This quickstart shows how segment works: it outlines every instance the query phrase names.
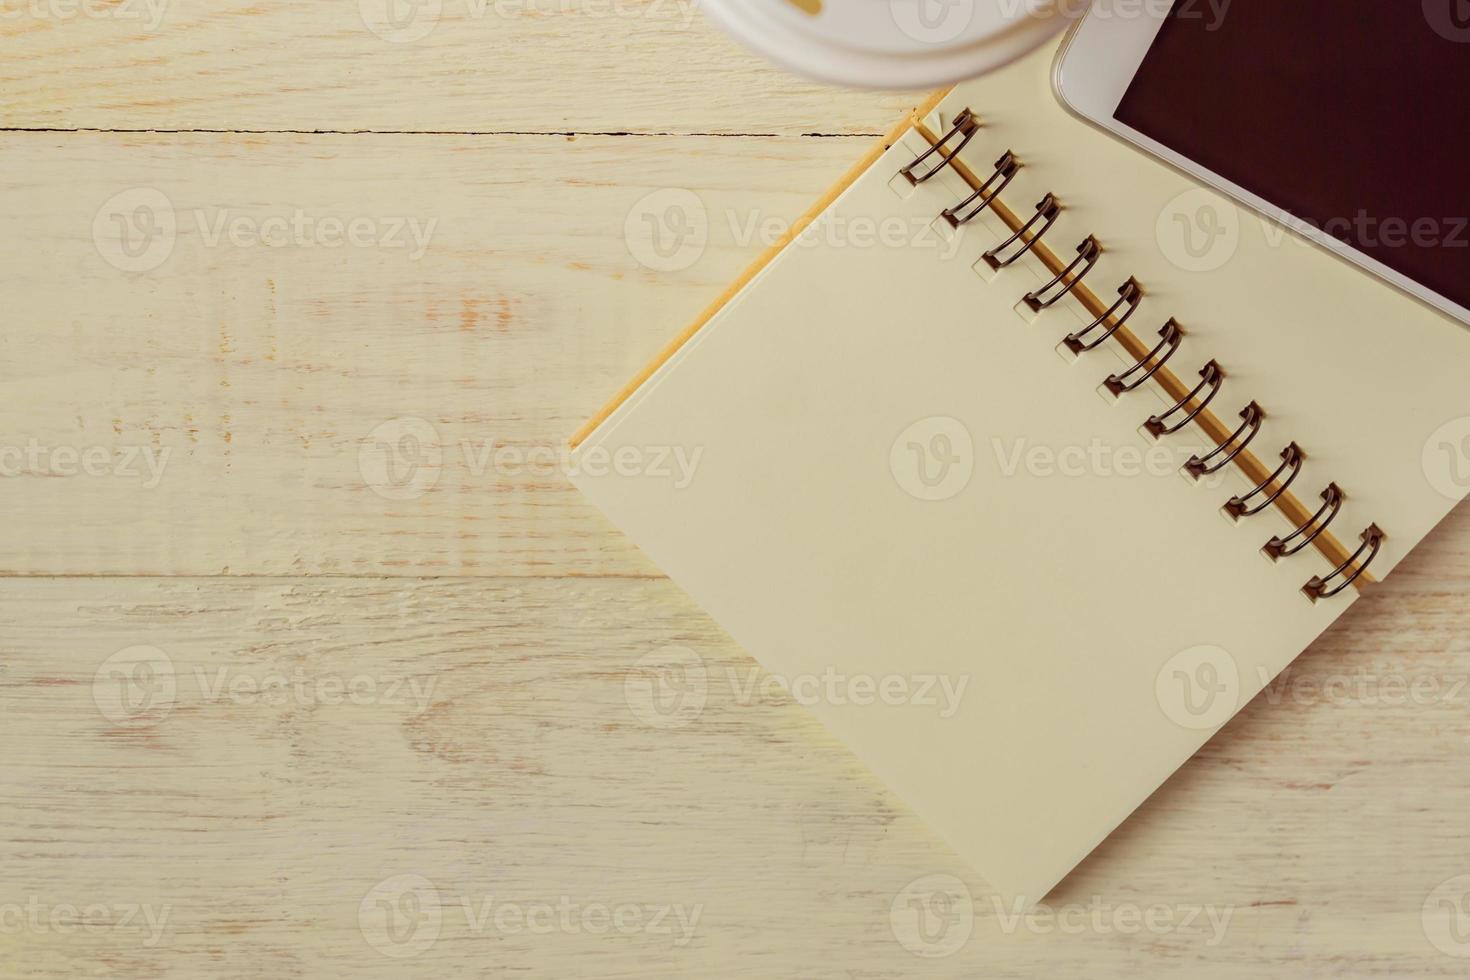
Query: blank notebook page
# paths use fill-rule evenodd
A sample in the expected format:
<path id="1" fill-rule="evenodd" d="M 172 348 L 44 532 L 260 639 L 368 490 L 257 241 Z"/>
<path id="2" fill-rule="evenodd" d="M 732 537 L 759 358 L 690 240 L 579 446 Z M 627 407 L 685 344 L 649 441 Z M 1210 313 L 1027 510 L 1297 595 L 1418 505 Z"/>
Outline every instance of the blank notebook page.
<path id="1" fill-rule="evenodd" d="M 993 274 L 975 264 L 1006 232 L 989 214 L 951 241 L 933 219 L 969 189 L 951 170 L 914 188 L 894 175 L 929 145 L 911 130 L 825 211 L 804 242 L 786 248 L 579 445 L 576 458 L 671 447 L 702 454 L 690 483 L 578 467 L 575 483 L 765 668 L 784 677 L 945 677 L 966 687 L 952 715 L 931 704 L 822 698 L 811 709 L 907 804 L 1006 896 L 1037 901 L 1353 601 L 1353 592 L 1314 605 L 1300 586 L 1331 566 L 1314 552 L 1273 564 L 1258 549 L 1291 526 L 1275 512 L 1235 524 L 1219 508 L 1248 485 L 1238 473 L 1197 484 L 1176 471 L 1206 441 L 1195 428 L 1156 444 L 1139 425 L 1166 404 L 1152 384 L 1116 399 L 1098 388 L 1125 361 L 1116 349 L 1072 359 L 1056 350 L 1063 336 L 1091 319 L 1070 299 L 1034 317 L 1017 311 L 1020 296 L 1049 277 L 1033 257 Z M 1102 296 L 1135 274 L 1150 292 L 1132 327 L 1147 338 L 1172 314 L 1190 331 L 1172 367 L 1190 377 L 1212 355 L 1230 370 L 1217 410 L 1227 419 L 1253 397 L 1271 412 L 1260 446 L 1299 440 L 1312 454 L 1301 487 L 1340 480 L 1352 495 L 1335 530 L 1350 548 L 1370 520 L 1389 530 L 1385 569 L 1450 509 L 1451 499 L 1427 486 L 1418 459 L 1425 437 L 1466 401 L 1462 388 L 1423 394 L 1411 378 L 1384 378 L 1378 350 L 1344 351 L 1343 323 L 1333 325 L 1315 389 L 1290 397 L 1314 340 L 1280 336 L 1299 313 L 1355 322 L 1369 338 L 1385 316 L 1423 343 L 1410 373 L 1433 389 L 1470 365 L 1464 333 L 1445 319 L 1312 249 L 1294 245 L 1260 256 L 1261 225 L 1242 213 L 1237 260 L 1212 275 L 1185 273 L 1162 254 L 1153 230 L 1165 205 L 1194 185 L 1065 115 L 1050 96 L 1047 51 L 950 94 L 932 121 L 940 129 L 966 104 L 987 122 L 963 156 L 981 174 L 1007 148 L 1026 164 L 1003 198 L 1022 215 L 1049 189 L 1069 205 L 1046 241 L 1062 255 L 1091 231 L 1109 248 L 1089 282 Z M 1275 319 L 1243 330 L 1237 321 L 1302 290 L 1312 293 Z M 855 227 L 884 224 L 896 233 L 847 240 Z M 1218 314 L 1211 304 L 1247 287 L 1256 291 Z M 1363 400 L 1336 429 L 1343 397 Z"/>

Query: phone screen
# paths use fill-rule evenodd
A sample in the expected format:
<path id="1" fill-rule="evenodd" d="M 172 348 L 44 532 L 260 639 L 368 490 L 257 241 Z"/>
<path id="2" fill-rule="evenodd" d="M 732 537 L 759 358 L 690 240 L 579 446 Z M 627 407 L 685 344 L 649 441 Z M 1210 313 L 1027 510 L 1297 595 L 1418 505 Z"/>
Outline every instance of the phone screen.
<path id="1" fill-rule="evenodd" d="M 1177 0 L 1115 113 L 1118 120 L 1462 307 L 1470 307 L 1470 7 L 1470 0 L 1236 0 L 1224 4 Z"/>

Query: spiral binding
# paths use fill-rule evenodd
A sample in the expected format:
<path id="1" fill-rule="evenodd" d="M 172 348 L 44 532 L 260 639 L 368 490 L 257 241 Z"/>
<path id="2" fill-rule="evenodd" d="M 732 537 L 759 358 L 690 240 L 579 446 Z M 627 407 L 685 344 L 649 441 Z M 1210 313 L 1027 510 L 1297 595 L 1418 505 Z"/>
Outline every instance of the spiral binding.
<path id="1" fill-rule="evenodd" d="M 1322 491 L 1321 498 L 1324 502 L 1319 510 L 1290 534 L 1285 536 L 1273 536 L 1262 549 L 1274 560 L 1293 556 L 1312 544 L 1328 527 L 1335 519 L 1340 511 L 1344 495 L 1335 482 L 1330 484 Z"/>
<path id="2" fill-rule="evenodd" d="M 1372 524 L 1359 535 L 1362 542 L 1357 551 L 1343 561 L 1326 576 L 1313 576 L 1302 590 L 1315 601 L 1336 596 L 1352 585 L 1366 570 L 1378 553 L 1385 534 L 1376 524 Z M 1341 581 L 1334 586 L 1328 586 L 1332 579 L 1341 577 Z"/>
<path id="3" fill-rule="evenodd" d="M 983 258 L 994 270 L 1007 267 L 1028 253 L 1044 237 L 1061 213 L 1061 207 L 1054 195 L 1049 193 L 1036 205 L 1035 214 L 1009 237 L 998 245 L 984 253 Z M 1020 240 L 1022 247 L 1012 254 L 1002 259 L 999 254 Z"/>
<path id="4" fill-rule="evenodd" d="M 1124 371 L 1112 374 L 1105 380 L 1104 385 L 1115 396 L 1137 389 L 1161 370 L 1178 350 L 1182 342 L 1183 331 L 1172 317 L 1160 330 L 1161 341 L 1155 348 Z"/>
<path id="5" fill-rule="evenodd" d="M 1259 433 L 1265 414 L 1257 402 L 1253 400 L 1240 412 L 1241 425 L 1223 442 L 1210 452 L 1202 456 L 1197 454 L 1185 463 L 1185 470 L 1197 480 L 1204 476 L 1213 474 L 1221 470 L 1246 450 Z"/>
<path id="6" fill-rule="evenodd" d="M 977 189 L 957 205 L 943 211 L 942 216 L 953 226 L 957 227 L 972 220 L 986 209 L 995 198 L 1011 181 L 1021 166 L 1012 152 L 1008 151 L 996 162 L 994 173 Z M 978 199 L 980 205 L 965 213 Z"/>
<path id="7" fill-rule="evenodd" d="M 1293 441 L 1280 452 L 1280 465 L 1250 490 L 1232 497 L 1222 508 L 1236 521 L 1262 514 L 1286 496 L 1302 470 L 1307 454 Z M 1201 381 L 1169 408 L 1148 418 L 1143 426 L 1155 439 L 1174 434 L 1200 419 L 1221 390 L 1227 373 L 1213 358 L 1199 371 Z M 1118 288 L 1118 300 L 1086 326 L 1067 335 L 1062 342 L 1075 356 L 1092 351 L 1117 334 L 1141 306 L 1145 289 L 1132 276 Z M 1032 215 L 1008 237 L 981 256 L 993 270 L 1005 269 L 1035 249 L 1057 221 L 1063 207 L 1052 192 L 1036 204 Z M 1326 575 L 1314 576 L 1301 589 L 1314 602 L 1339 595 L 1363 577 L 1379 553 L 1386 534 L 1374 523 L 1360 534 L 1361 545 Z M 979 129 L 978 117 L 966 106 L 939 140 L 899 171 L 913 184 L 923 183 L 954 162 Z M 1021 299 L 1034 313 L 1046 309 L 1073 293 L 1095 267 L 1104 249 L 1097 238 L 1090 234 L 1076 247 L 1076 257 L 1045 284 L 1026 293 Z M 1260 433 L 1266 412 L 1253 400 L 1240 411 L 1241 425 L 1210 451 L 1190 457 L 1183 469 L 1196 479 L 1222 470 L 1241 456 Z M 1335 482 L 1322 491 L 1322 506 L 1289 534 L 1273 536 L 1262 549 L 1273 562 L 1289 558 L 1313 546 L 1339 515 L 1345 495 Z M 1161 372 L 1182 346 L 1186 331 L 1171 317 L 1159 331 L 1160 343 L 1128 367 L 1105 378 L 1104 385 L 1115 397 L 1136 389 Z M 954 227 L 966 224 L 994 204 L 1022 166 L 1015 153 L 1008 151 L 997 160 L 990 176 L 973 188 L 973 192 L 940 215 Z M 926 165 L 936 155 L 939 162 Z"/>
<path id="8" fill-rule="evenodd" d="M 1120 299 L 1086 327 L 1067 336 L 1063 341 L 1074 355 L 1094 350 L 1121 329 L 1140 306 L 1143 293 L 1141 286 L 1136 279 L 1130 277 L 1118 290 Z M 1093 340 L 1086 340 L 1086 335 L 1098 327 L 1107 328 Z M 1119 317 L 1118 312 L 1125 305 L 1129 308 Z"/>
<path id="9" fill-rule="evenodd" d="M 1301 471 L 1305 455 L 1296 443 L 1292 441 L 1281 453 L 1282 462 L 1278 468 L 1247 493 L 1234 496 L 1226 504 L 1224 509 L 1237 520 L 1264 512 L 1278 499 L 1287 492 Z M 1251 499 L 1260 496 L 1259 502 L 1250 503 Z M 1267 490 L 1273 485 L 1276 489 L 1267 494 Z"/>
<path id="10" fill-rule="evenodd" d="M 1145 427 L 1155 438 L 1176 433 L 1184 428 L 1207 409 L 1222 387 L 1224 373 L 1216 360 L 1212 359 L 1200 370 L 1201 382 L 1166 411 L 1152 416 L 1145 422 Z M 1169 422 L 1169 417 L 1184 410 L 1192 403 L 1193 408 L 1175 422 Z M 1201 396 L 1208 387 L 1208 394 Z"/>
<path id="11" fill-rule="evenodd" d="M 979 126 L 978 117 L 967 107 L 956 118 L 954 123 L 941 140 L 899 171 L 914 185 L 922 184 L 933 177 L 956 159 L 958 154 L 969 142 L 978 130 Z M 928 159 L 937 154 L 941 159 L 920 176 L 915 177 L 915 170 Z M 959 139 L 952 148 L 945 150 L 946 145 L 955 138 Z"/>
<path id="12" fill-rule="evenodd" d="M 1095 236 L 1089 235 L 1077 248 L 1077 257 L 1043 286 L 1029 292 L 1022 299 L 1035 313 L 1048 308 L 1072 292 L 1094 268 L 1103 250 Z"/>

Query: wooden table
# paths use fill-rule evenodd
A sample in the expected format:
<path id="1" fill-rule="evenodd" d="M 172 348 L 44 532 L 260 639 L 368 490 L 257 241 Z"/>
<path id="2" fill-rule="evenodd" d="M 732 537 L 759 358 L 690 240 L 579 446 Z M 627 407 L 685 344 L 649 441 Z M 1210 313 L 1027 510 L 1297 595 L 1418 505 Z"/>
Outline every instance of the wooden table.
<path id="1" fill-rule="evenodd" d="M 69 978 L 620 976 L 1463 977 L 1470 963 L 1470 717 L 1470 511 L 1462 509 L 1061 885 L 1041 912 L 1018 917 L 652 566 L 569 487 L 563 440 L 916 98 L 830 90 L 791 79 L 734 47 L 682 0 L 439 0 L 389 9 L 386 0 L 8 1 L 1 7 L 0 264 L 5 313 L 0 339 L 0 572 L 0 775 L 0 976 Z"/>

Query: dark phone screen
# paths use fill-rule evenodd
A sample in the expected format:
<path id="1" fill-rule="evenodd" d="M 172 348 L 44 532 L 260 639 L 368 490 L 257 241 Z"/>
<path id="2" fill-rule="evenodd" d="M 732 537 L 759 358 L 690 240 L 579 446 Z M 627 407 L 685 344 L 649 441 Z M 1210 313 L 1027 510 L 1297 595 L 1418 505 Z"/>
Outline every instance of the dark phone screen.
<path id="1" fill-rule="evenodd" d="M 1118 120 L 1462 306 L 1470 308 L 1470 0 L 1177 0 L 1116 112 Z"/>

